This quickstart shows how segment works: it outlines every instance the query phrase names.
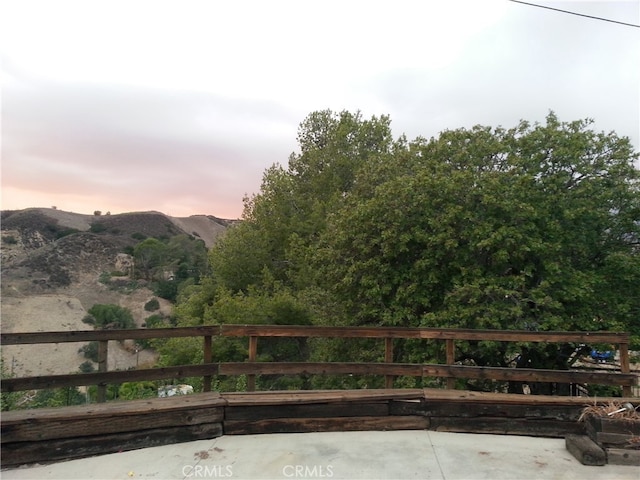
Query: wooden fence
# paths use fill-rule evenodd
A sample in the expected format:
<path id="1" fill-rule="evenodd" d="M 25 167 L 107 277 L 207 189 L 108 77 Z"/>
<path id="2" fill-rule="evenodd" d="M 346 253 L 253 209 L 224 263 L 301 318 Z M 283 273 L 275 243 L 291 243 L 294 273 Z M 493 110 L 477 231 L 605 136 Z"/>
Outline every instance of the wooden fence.
<path id="1" fill-rule="evenodd" d="M 272 325 L 215 325 L 211 326 L 167 328 L 88 331 L 1 333 L 0 338 L 2 345 L 37 344 L 98 341 L 98 372 L 3 379 L 0 387 L 2 392 L 94 385 L 98 385 L 98 402 L 106 401 L 106 384 L 186 377 L 203 376 L 204 392 L 211 390 L 212 377 L 218 375 L 247 375 L 247 389 L 254 392 L 256 375 L 263 374 L 339 374 L 384 375 L 386 388 L 392 388 L 394 376 L 436 377 L 447 378 L 447 388 L 455 388 L 455 378 L 529 382 L 548 382 L 574 384 L 592 384 L 622 386 L 624 397 L 630 397 L 639 376 L 630 373 L 629 348 L 629 335 L 625 333 L 597 332 L 544 332 L 456 329 L 368 327 L 277 326 Z M 617 346 L 621 370 L 603 372 L 470 366 L 455 364 L 456 341 L 530 342 L 547 343 L 606 344 Z M 258 342 L 259 337 L 310 338 L 367 338 L 384 340 L 384 362 L 349 363 L 341 362 L 257 362 Z M 108 340 L 133 340 L 200 336 L 203 340 L 203 364 L 186 365 L 123 371 L 107 371 Z M 393 363 L 394 339 L 419 339 L 445 342 L 446 364 Z M 249 338 L 247 362 L 213 362 L 212 339 L 217 336 Z"/>

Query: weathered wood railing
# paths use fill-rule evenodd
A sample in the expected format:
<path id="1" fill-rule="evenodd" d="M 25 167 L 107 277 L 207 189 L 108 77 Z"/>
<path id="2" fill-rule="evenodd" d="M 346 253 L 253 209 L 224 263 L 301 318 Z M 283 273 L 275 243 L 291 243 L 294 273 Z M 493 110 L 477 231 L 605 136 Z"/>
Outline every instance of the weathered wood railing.
<path id="1" fill-rule="evenodd" d="M 262 374 L 349 374 L 385 375 L 386 388 L 392 388 L 394 376 L 435 377 L 447 378 L 447 388 L 454 388 L 455 378 L 499 380 L 504 381 L 572 383 L 622 386 L 624 397 L 632 396 L 632 386 L 637 384 L 638 376 L 630 373 L 629 334 L 605 332 L 544 332 L 422 328 L 290 326 L 258 325 L 216 325 L 212 326 L 124 330 L 12 333 L 1 333 L 0 338 L 3 345 L 98 341 L 98 373 L 41 376 L 3 379 L 0 388 L 4 392 L 76 386 L 98 385 L 98 402 L 106 401 L 106 384 L 185 377 L 203 376 L 204 391 L 211 391 L 211 378 L 216 375 L 247 375 L 247 387 L 249 391 L 255 390 L 255 375 Z M 606 344 L 618 346 L 620 364 L 620 372 L 593 372 L 519 368 L 483 367 L 455 364 L 455 341 L 482 341 Z M 384 362 L 351 363 L 323 362 L 256 362 L 259 337 L 319 338 L 378 338 L 384 340 Z M 107 371 L 108 340 L 203 337 L 203 364 L 122 371 Z M 393 339 L 414 339 L 445 341 L 446 364 L 421 364 L 393 363 Z M 212 341 L 214 336 L 249 337 L 248 362 L 213 362 Z"/>

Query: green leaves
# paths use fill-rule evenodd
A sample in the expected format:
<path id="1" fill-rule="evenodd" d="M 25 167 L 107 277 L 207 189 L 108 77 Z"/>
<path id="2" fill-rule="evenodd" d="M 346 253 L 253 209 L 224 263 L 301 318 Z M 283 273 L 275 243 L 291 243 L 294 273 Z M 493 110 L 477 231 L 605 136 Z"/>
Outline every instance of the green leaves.
<path id="1" fill-rule="evenodd" d="M 265 172 L 261 192 L 245 201 L 244 220 L 225 235 L 209 254 L 213 275 L 181 293 L 176 311 L 182 322 L 309 322 L 326 325 L 376 325 L 555 330 L 628 330 L 639 336 L 640 290 L 640 175 L 633 162 L 638 158 L 625 138 L 592 130 L 590 119 L 563 123 L 551 112 L 543 125 L 523 121 L 511 129 L 479 126 L 442 132 L 437 138 L 392 139 L 388 116 L 363 119 L 360 113 L 313 112 L 302 122 L 298 135 L 300 151 L 291 155 L 287 168 L 275 165 Z M 458 352 L 461 360 L 483 364 L 506 365 L 516 353 L 498 344 L 476 344 Z M 422 361 L 443 352 L 409 343 L 397 351 L 398 359 Z M 337 341 L 332 350 L 324 346 L 309 354 L 316 359 L 348 347 Z M 367 352 L 339 352 L 354 360 L 366 356 Z"/>
<path id="2" fill-rule="evenodd" d="M 603 329 L 618 328 L 623 317 L 629 322 L 630 300 L 614 290 L 619 274 L 612 271 L 611 258 L 625 265 L 637 262 L 638 216 L 638 172 L 633 166 L 634 155 L 627 140 L 587 130 L 591 121 L 562 123 L 551 113 L 545 126 L 523 123 L 511 130 L 478 127 L 443 132 L 439 138 L 407 144 L 385 162 L 374 162 L 359 171 L 355 188 L 332 215 L 315 258 L 324 275 L 325 285 L 346 305 L 355 323 L 421 324 L 475 328 Z M 593 319 L 602 317 L 603 304 L 607 305 L 607 318 L 595 324 Z M 638 295 L 631 303 L 638 305 Z"/>

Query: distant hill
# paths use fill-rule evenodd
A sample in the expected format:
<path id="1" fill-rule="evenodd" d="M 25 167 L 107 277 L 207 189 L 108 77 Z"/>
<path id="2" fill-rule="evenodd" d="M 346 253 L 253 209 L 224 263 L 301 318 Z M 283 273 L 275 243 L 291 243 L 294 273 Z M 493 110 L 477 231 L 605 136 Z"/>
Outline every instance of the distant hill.
<path id="1" fill-rule="evenodd" d="M 101 281 L 101 276 L 118 270 L 123 252 L 133 247 L 144 238 L 154 237 L 161 239 L 183 234 L 202 240 L 207 247 L 211 247 L 217 239 L 234 221 L 207 215 L 197 215 L 183 218 L 171 217 L 159 212 L 136 212 L 113 215 L 87 215 L 46 208 L 27 209 L 1 212 L 1 310 L 3 331 L 85 330 L 90 328 L 81 321 L 93 305 L 98 303 L 119 305 L 131 310 L 138 325 L 142 326 L 149 314 L 143 307 L 155 295 L 144 283 L 118 276 L 120 284 L 135 284 L 135 288 L 116 288 Z M 61 344 L 46 353 L 40 346 L 4 347 L 2 354 L 6 369 L 20 375 L 74 372 L 85 359 L 77 353 L 79 344 Z M 140 361 L 129 352 L 110 348 L 110 368 L 125 368 Z M 159 313 L 168 316 L 171 312 L 171 304 L 159 298 L 161 307 Z"/>

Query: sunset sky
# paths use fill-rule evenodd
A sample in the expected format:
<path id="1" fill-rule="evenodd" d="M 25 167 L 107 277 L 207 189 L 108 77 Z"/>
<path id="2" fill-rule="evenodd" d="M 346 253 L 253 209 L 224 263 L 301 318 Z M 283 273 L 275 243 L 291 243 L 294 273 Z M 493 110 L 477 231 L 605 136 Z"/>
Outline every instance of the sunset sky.
<path id="1" fill-rule="evenodd" d="M 80 213 L 157 210 L 176 217 L 202 213 L 230 219 L 241 216 L 243 196 L 259 192 L 263 171 L 276 162 L 286 166 L 289 154 L 296 150 L 297 125 L 312 111 L 323 109 L 361 111 L 364 116 L 390 114 L 394 135 L 434 137 L 443 130 L 479 124 L 512 127 L 521 119 L 541 122 L 551 109 L 563 120 L 595 118 L 595 128 L 630 137 L 636 150 L 640 144 L 640 28 L 543 9 L 505 0 L 287 1 L 274 0 L 138 1 L 47 1 L 13 0 L 0 3 L 2 209 L 49 207 Z M 633 24 L 640 24 L 640 1 L 536 1 L 534 3 Z"/>

